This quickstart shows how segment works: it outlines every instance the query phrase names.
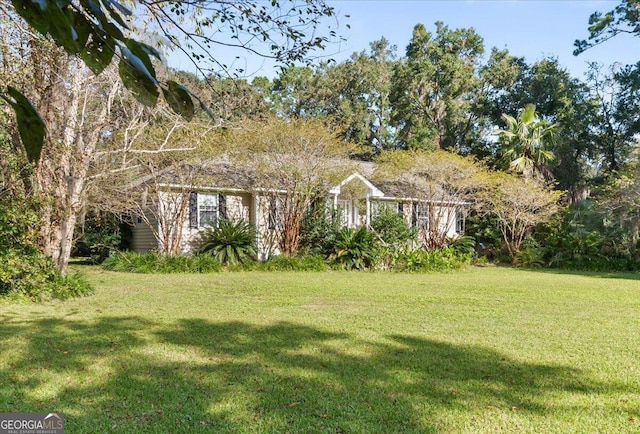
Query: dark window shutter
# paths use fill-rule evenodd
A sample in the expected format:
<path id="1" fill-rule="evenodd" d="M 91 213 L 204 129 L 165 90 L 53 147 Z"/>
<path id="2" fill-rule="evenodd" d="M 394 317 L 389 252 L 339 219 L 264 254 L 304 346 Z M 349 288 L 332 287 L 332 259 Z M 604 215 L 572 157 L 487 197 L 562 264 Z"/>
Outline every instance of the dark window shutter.
<path id="1" fill-rule="evenodd" d="M 275 198 L 270 198 L 269 201 L 269 206 L 268 225 L 268 229 L 276 229 L 277 221 L 277 199 Z"/>
<path id="2" fill-rule="evenodd" d="M 197 193 L 191 192 L 189 196 L 189 217 L 190 227 L 194 228 L 198 227 L 198 204 Z"/>
<path id="3" fill-rule="evenodd" d="M 403 215 L 404 213 L 404 206 L 403 202 L 399 202 L 397 205 L 397 210 L 399 214 Z"/>
<path id="4" fill-rule="evenodd" d="M 417 226 L 417 205 L 418 204 L 414 203 L 412 205 L 412 213 L 411 218 L 412 226 Z"/>
<path id="5" fill-rule="evenodd" d="M 219 195 L 218 193 L 218 210 L 219 218 L 222 219 L 227 219 L 227 212 L 226 197 L 225 195 L 220 193 Z"/>

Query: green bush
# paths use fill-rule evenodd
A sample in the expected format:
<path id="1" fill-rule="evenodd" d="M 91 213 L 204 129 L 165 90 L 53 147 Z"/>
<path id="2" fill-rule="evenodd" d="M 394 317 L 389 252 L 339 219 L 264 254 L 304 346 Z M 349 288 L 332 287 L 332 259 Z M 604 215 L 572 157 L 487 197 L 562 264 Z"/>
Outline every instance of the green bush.
<path id="1" fill-rule="evenodd" d="M 374 235 L 363 226 L 356 229 L 344 228 L 339 231 L 329 247 L 331 252 L 328 259 L 332 265 L 344 269 L 351 270 L 355 269 L 362 270 L 366 270 L 374 268 L 380 252 L 377 240 Z"/>
<path id="2" fill-rule="evenodd" d="M 56 270 L 51 261 L 43 255 L 37 254 L 27 254 L 12 249 L 4 252 L 0 256 L 0 295 L 23 295 L 32 298 L 40 298 L 39 293 L 45 295 L 47 287 L 56 280 L 57 276 Z"/>
<path id="3" fill-rule="evenodd" d="M 544 255 L 544 250 L 537 246 L 526 246 L 521 249 L 517 254 L 514 260 L 514 265 L 518 267 L 529 268 L 540 268 L 545 266 Z"/>
<path id="4" fill-rule="evenodd" d="M 108 257 L 122 247 L 122 239 L 120 230 L 121 222 L 114 214 L 108 213 L 101 213 L 89 212 L 85 217 L 83 222 L 76 227 L 76 237 L 72 252 L 72 256 L 77 257 L 87 257 L 93 264 L 100 264 Z"/>
<path id="5" fill-rule="evenodd" d="M 28 299 L 34 301 L 45 301 L 54 298 L 64 299 L 73 297 L 90 295 L 94 290 L 88 282 L 80 275 L 61 276 L 50 259 L 38 253 L 28 254 L 14 250 L 10 250 L 0 253 L 0 297 L 15 299 Z"/>
<path id="6" fill-rule="evenodd" d="M 103 263 L 102 267 L 107 270 L 113 271 L 137 273 L 162 273 L 166 274 L 175 273 L 203 273 L 218 272 L 222 270 L 222 266 L 216 258 L 208 255 L 188 256 L 184 255 L 172 256 L 168 256 L 155 253 L 145 253 L 141 254 L 133 252 L 121 252 L 107 258 Z"/>
<path id="7" fill-rule="evenodd" d="M 4 191 L 0 196 L 0 297 L 7 299 L 26 299 L 34 301 L 42 301 L 54 298 L 66 298 L 87 295 L 93 292 L 93 288 L 80 276 L 61 276 L 52 260 L 40 253 L 37 244 L 37 230 L 39 221 L 37 213 L 37 203 L 27 197 L 21 197 Z"/>
<path id="8" fill-rule="evenodd" d="M 254 269 L 265 271 L 325 271 L 328 269 L 328 265 L 325 259 L 320 256 L 303 256 L 287 257 L 283 255 L 278 255 L 264 262 L 256 263 Z"/>
<path id="9" fill-rule="evenodd" d="M 412 226 L 401 214 L 391 207 L 382 205 L 379 213 L 371 219 L 371 227 L 373 232 L 379 236 L 382 242 L 387 246 L 398 247 L 406 246 L 409 241 L 416 238 L 417 234 L 417 228 Z"/>
<path id="10" fill-rule="evenodd" d="M 459 269 L 467 265 L 470 265 L 474 256 L 472 253 L 458 253 L 453 247 L 447 247 L 440 249 L 431 251 L 421 248 L 414 248 L 398 249 L 392 265 L 393 271 L 408 272 L 433 272 Z"/>
<path id="11" fill-rule="evenodd" d="M 94 293 L 94 289 L 84 276 L 78 273 L 74 273 L 63 277 L 59 277 L 53 285 L 50 285 L 52 297 L 60 299 L 66 299 L 76 297 L 86 296 Z"/>
<path id="12" fill-rule="evenodd" d="M 226 265 L 232 265 L 255 260 L 257 255 L 255 246 L 256 232 L 254 226 L 242 220 L 236 221 L 225 219 L 217 220 L 217 226 L 211 226 L 205 229 L 201 235 L 199 241 L 198 255 L 208 254 L 217 259 L 219 263 Z"/>
<path id="13" fill-rule="evenodd" d="M 315 207 L 305 214 L 302 224 L 300 234 L 300 238 L 298 251 L 304 255 L 327 255 L 331 245 L 336 235 L 342 227 L 337 210 L 327 207 Z"/>
<path id="14" fill-rule="evenodd" d="M 473 234 L 477 254 L 490 262 L 502 262 L 511 263 L 511 259 L 504 245 L 504 240 L 499 228 L 498 220 L 495 216 L 472 213 L 467 220 L 466 225 L 466 233 Z"/>
<path id="15" fill-rule="evenodd" d="M 475 255 L 476 251 L 476 245 L 475 238 L 470 236 L 460 236 L 449 240 L 448 246 L 452 248 L 456 253 L 461 254 L 468 254 Z"/>
<path id="16" fill-rule="evenodd" d="M 6 252 L 10 251 L 19 252 L 28 255 L 34 255 L 38 253 L 37 240 L 37 229 L 39 226 L 39 220 L 37 212 L 37 204 L 25 197 L 17 197 L 12 194 L 6 192 L 0 195 L 0 252 Z"/>
<path id="17" fill-rule="evenodd" d="M 540 228 L 539 235 L 544 251 L 544 260 L 546 265 L 555 268 L 591 271 L 632 271 L 640 269 L 640 263 L 633 252 L 628 249 L 630 243 L 625 242 L 625 235 L 618 224 L 606 226 L 602 216 L 596 208 L 593 202 L 587 200 L 564 211 L 553 221 Z"/>

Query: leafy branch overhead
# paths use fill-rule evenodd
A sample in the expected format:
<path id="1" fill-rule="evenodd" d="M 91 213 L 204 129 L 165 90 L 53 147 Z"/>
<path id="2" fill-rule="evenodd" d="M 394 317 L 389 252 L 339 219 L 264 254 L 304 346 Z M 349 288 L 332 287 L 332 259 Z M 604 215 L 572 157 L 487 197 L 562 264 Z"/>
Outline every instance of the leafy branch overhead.
<path id="1" fill-rule="evenodd" d="M 330 31 L 329 36 L 318 36 L 315 31 L 323 17 L 334 16 L 333 8 L 327 6 L 323 0 L 289 0 L 283 8 L 278 0 L 262 4 L 246 0 L 230 2 L 219 0 L 200 1 L 138 0 L 134 3 L 136 20 L 144 18 L 155 26 L 155 30 L 166 37 L 171 49 L 177 49 L 189 55 L 197 69 L 204 72 L 201 62 L 207 61 L 224 69 L 228 68 L 216 58 L 215 45 L 224 45 L 241 49 L 285 63 L 304 60 L 312 49 L 322 48 L 335 33 Z M 70 55 L 79 57 L 94 74 L 100 74 L 117 56 L 119 75 L 123 83 L 142 104 L 153 107 L 161 94 L 173 111 L 190 120 L 195 114 L 194 98 L 204 111 L 212 115 L 203 102 L 187 88 L 174 81 L 161 82 L 157 77 L 151 58 L 161 59 L 160 53 L 156 48 L 126 35 L 133 33 L 130 24 L 134 17 L 133 10 L 116 0 L 10 0 L 13 8 L 30 26 L 43 36 L 49 36 Z M 43 124 L 37 122 L 37 113 L 28 100 L 16 88 L 0 95 L 14 107 L 25 148 L 40 149 L 44 140 Z M 260 44 L 269 48 L 263 50 L 255 47 Z M 30 158 L 39 153 L 30 151 Z"/>
<path id="2" fill-rule="evenodd" d="M 13 87 L 9 86 L 6 95 L 0 94 L 1 97 L 11 105 L 16 115 L 18 130 L 26 152 L 29 162 L 38 162 L 42 148 L 46 128 L 44 122 L 37 111 L 26 97 Z"/>
<path id="3" fill-rule="evenodd" d="M 576 40 L 574 43 L 575 49 L 573 54 L 578 55 L 590 48 L 603 43 L 620 34 L 630 34 L 636 36 L 640 35 L 640 0 L 624 0 L 612 10 L 606 13 L 594 12 L 589 19 L 589 36 L 587 40 Z"/>

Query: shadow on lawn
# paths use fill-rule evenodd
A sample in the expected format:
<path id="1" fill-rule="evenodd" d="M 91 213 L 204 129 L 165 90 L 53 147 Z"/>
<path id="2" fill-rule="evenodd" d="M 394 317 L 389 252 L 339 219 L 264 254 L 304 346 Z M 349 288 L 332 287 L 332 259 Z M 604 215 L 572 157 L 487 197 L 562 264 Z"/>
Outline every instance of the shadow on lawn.
<path id="1" fill-rule="evenodd" d="M 458 411 L 458 417 L 468 417 L 492 411 L 546 414 L 545 398 L 566 391 L 582 394 L 596 393 L 604 388 L 609 392 L 617 386 L 593 384 L 571 368 L 516 362 L 497 352 L 481 347 L 465 347 L 408 336 L 389 336 L 385 343 L 360 341 L 346 334 L 330 333 L 307 326 L 289 323 L 261 326 L 240 322 L 216 323 L 198 319 L 182 320 L 174 328 L 133 317 L 102 319 L 94 323 L 69 320 L 45 319 L 26 322 L 5 319 L 0 330 L 0 352 L 10 358 L 10 367 L 0 370 L 0 407 L 4 411 L 64 411 L 69 432 L 102 432 L 112 430 L 127 432 L 395 432 L 437 432 L 442 411 Z M 15 338 L 27 344 L 23 351 L 7 347 Z M 553 412 L 563 412 L 560 400 L 554 402 Z"/>

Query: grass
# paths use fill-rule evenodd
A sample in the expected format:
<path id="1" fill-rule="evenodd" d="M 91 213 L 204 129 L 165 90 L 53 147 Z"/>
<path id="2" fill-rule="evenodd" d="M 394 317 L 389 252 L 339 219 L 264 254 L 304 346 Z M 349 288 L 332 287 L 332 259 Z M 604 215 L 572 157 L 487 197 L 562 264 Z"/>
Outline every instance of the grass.
<path id="1" fill-rule="evenodd" d="M 142 275 L 110 272 L 83 266 L 98 290 L 92 297 L 41 304 L 0 304 L 0 411 L 64 412 L 68 433 L 120 432 L 335 433 L 499 433 L 631 433 L 640 431 L 640 274 L 568 274 L 495 268 L 472 269 L 454 273 L 425 275 L 343 272 L 309 273 L 219 273 L 211 275 Z"/>

